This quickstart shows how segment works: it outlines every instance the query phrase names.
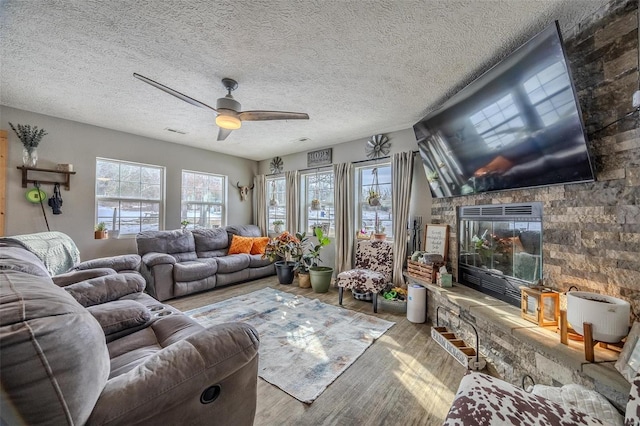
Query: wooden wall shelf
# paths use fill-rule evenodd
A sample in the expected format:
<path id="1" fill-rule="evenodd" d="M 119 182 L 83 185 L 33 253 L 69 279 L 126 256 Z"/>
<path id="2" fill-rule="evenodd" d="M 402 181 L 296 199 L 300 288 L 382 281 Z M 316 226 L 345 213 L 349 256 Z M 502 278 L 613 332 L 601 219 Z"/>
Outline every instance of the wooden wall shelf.
<path id="1" fill-rule="evenodd" d="M 77 173 L 73 171 L 64 171 L 53 169 L 36 168 L 21 166 L 19 166 L 16 168 L 22 171 L 22 187 L 27 188 L 28 183 L 53 184 L 60 183 L 58 184 L 63 185 L 66 190 L 70 190 L 70 176 Z M 28 173 L 30 171 L 42 173 L 52 173 L 65 176 L 63 181 L 57 181 L 34 179 L 28 179 Z"/>

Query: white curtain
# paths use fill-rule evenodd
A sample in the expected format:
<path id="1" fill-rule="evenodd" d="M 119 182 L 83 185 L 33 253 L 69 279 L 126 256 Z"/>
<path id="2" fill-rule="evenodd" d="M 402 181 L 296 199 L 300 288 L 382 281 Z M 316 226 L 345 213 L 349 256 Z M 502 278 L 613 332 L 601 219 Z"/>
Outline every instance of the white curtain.
<path id="1" fill-rule="evenodd" d="M 254 177 L 254 206 L 253 210 L 254 214 L 254 219 L 253 223 L 259 227 L 262 234 L 266 236 L 268 231 L 267 222 L 266 177 L 265 175 L 258 175 Z"/>
<path id="2" fill-rule="evenodd" d="M 288 231 L 293 234 L 299 231 L 299 214 L 300 208 L 299 177 L 299 172 L 295 170 L 285 172 L 286 194 L 286 226 Z"/>
<path id="3" fill-rule="evenodd" d="M 393 252 L 394 256 L 393 265 L 393 282 L 394 286 L 406 287 L 402 273 L 404 262 L 406 255 L 407 239 L 408 232 L 407 227 L 409 216 L 411 188 L 413 173 L 413 153 L 409 151 L 394 154 L 392 158 L 392 212 L 394 232 Z"/>
<path id="4" fill-rule="evenodd" d="M 334 191 L 335 225 L 336 239 L 335 266 L 337 273 L 347 270 L 352 269 L 352 259 L 355 233 L 354 228 L 355 198 L 354 191 L 353 168 L 352 163 L 343 163 L 339 164 L 334 164 Z"/>

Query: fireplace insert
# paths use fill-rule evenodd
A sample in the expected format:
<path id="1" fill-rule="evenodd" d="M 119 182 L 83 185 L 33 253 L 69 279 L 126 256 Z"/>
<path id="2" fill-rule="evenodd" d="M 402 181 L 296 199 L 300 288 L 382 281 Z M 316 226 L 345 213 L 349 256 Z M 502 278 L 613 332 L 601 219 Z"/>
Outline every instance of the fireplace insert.
<path id="1" fill-rule="evenodd" d="M 459 234 L 458 281 L 463 284 L 516 306 L 520 306 L 521 295 L 520 286 L 534 286 L 542 277 L 542 203 L 529 203 L 527 204 L 481 205 L 460 207 L 458 211 Z"/>

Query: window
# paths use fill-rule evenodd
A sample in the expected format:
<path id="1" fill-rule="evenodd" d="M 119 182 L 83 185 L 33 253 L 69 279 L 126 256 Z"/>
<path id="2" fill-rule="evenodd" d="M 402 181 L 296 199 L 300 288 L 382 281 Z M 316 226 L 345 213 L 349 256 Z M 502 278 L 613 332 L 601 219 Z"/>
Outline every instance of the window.
<path id="1" fill-rule="evenodd" d="M 302 223 L 306 224 L 305 231 L 308 234 L 314 234 L 314 227 L 321 226 L 324 234 L 331 237 L 335 236 L 334 205 L 334 178 L 333 171 L 325 171 L 323 172 L 312 173 L 301 176 L 303 183 L 301 188 L 303 204 L 302 207 L 304 215 Z"/>
<path id="2" fill-rule="evenodd" d="M 276 178 L 267 178 L 267 222 L 269 231 L 274 231 L 274 222 L 278 221 L 278 223 L 282 225 L 282 229 L 287 229 L 286 206 L 286 185 L 284 176 Z"/>
<path id="3" fill-rule="evenodd" d="M 382 232 L 382 227 L 388 239 L 393 237 L 392 205 L 391 165 L 389 162 L 383 164 L 371 165 L 357 168 L 356 178 L 357 204 L 357 230 L 363 230 L 369 234 L 375 230 L 377 219 L 379 226 L 379 231 Z M 376 206 L 371 206 L 368 201 L 370 189 L 378 192 L 380 196 L 380 205 Z M 377 172 L 377 185 L 375 180 Z"/>
<path id="4" fill-rule="evenodd" d="M 120 235 L 131 235 L 143 231 L 163 229 L 164 197 L 164 167 L 108 159 L 96 158 L 96 223 L 105 222 L 107 229 L 119 231 Z"/>
<path id="5" fill-rule="evenodd" d="M 182 170 L 181 221 L 189 221 L 188 227 L 193 228 L 216 228 L 226 224 L 226 205 L 227 193 L 226 176 Z"/>

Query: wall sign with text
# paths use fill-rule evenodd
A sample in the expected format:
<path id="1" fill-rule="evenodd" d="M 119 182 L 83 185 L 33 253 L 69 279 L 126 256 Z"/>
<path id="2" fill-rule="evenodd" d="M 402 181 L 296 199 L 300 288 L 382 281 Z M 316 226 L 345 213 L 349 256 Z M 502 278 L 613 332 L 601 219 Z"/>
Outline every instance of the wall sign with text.
<path id="1" fill-rule="evenodd" d="M 424 246 L 427 253 L 434 253 L 442 255 L 446 262 L 448 250 L 449 228 L 447 224 L 427 224 L 425 231 L 425 242 Z"/>
<path id="2" fill-rule="evenodd" d="M 307 167 L 313 167 L 327 165 L 332 164 L 332 148 L 328 148 L 309 152 L 307 154 Z"/>

